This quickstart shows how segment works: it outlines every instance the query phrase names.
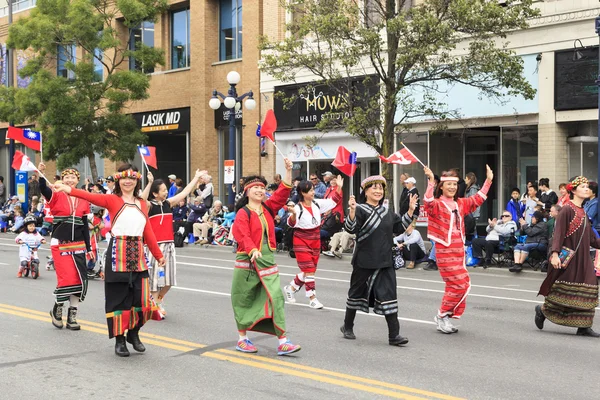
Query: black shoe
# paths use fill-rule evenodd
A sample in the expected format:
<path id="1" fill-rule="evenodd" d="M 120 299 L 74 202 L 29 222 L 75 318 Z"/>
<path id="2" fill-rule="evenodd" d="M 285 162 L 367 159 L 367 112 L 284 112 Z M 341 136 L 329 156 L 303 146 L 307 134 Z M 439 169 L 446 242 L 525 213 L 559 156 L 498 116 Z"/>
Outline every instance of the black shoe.
<path id="1" fill-rule="evenodd" d="M 389 341 L 389 345 L 395 346 L 399 346 L 407 344 L 409 342 L 408 338 L 403 337 L 400 335 L 399 335 L 394 338 L 390 338 Z"/>
<path id="2" fill-rule="evenodd" d="M 131 343 L 135 351 L 139 352 L 143 352 L 146 350 L 144 345 L 142 343 L 139 338 L 139 329 L 132 330 L 130 329 L 127 333 L 127 342 Z"/>
<path id="3" fill-rule="evenodd" d="M 483 266 L 484 269 L 486 269 L 490 266 L 492 265 L 492 260 L 490 259 L 491 260 L 486 260 Z"/>
<path id="4" fill-rule="evenodd" d="M 94 279 L 96 276 L 96 272 L 95 274 L 94 270 L 89 270 L 88 269 L 87 274 L 88 279 Z"/>
<path id="5" fill-rule="evenodd" d="M 80 330 L 81 328 L 76 319 L 78 309 L 75 307 L 69 307 L 68 312 L 66 327 L 67 329 L 72 330 Z"/>
<path id="6" fill-rule="evenodd" d="M 63 305 L 64 304 L 60 303 L 61 304 L 55 303 L 52 310 L 50 311 L 50 315 L 52 319 L 52 323 L 56 328 L 61 329 L 63 328 L 62 314 L 63 310 Z"/>
<path id="7" fill-rule="evenodd" d="M 340 330 L 343 334 L 343 337 L 346 339 L 355 340 L 356 338 L 355 334 L 354 334 L 352 329 L 346 329 L 344 325 L 343 324 L 340 328 Z"/>
<path id="8" fill-rule="evenodd" d="M 475 267 L 481 266 L 482 267 L 484 266 L 486 262 L 485 259 L 481 258 L 474 266 Z"/>
<path id="9" fill-rule="evenodd" d="M 510 272 L 521 272 L 522 270 L 522 264 L 520 264 L 514 263 L 509 269 Z"/>
<path id="10" fill-rule="evenodd" d="M 123 335 L 116 336 L 115 350 L 115 354 L 120 357 L 126 357 L 130 356 L 130 354 L 127 348 L 125 336 Z"/>
<path id="11" fill-rule="evenodd" d="M 578 328 L 576 334 L 580 336 L 584 336 L 593 337 L 597 338 L 600 337 L 600 333 L 598 333 L 592 330 L 592 328 Z"/>
<path id="12" fill-rule="evenodd" d="M 427 266 L 423 268 L 424 270 L 429 271 L 434 271 L 438 270 L 438 268 L 435 262 L 431 261 L 430 261 Z"/>
<path id="13" fill-rule="evenodd" d="M 538 304 L 535 308 L 535 323 L 538 329 L 542 330 L 544 325 L 544 322 L 546 318 L 542 311 L 542 306 Z"/>

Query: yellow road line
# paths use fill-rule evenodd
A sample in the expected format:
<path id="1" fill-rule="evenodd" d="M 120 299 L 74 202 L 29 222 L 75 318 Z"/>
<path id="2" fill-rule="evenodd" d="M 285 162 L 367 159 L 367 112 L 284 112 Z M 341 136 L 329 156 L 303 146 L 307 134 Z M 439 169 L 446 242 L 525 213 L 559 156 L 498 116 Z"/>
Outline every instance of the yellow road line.
<path id="1" fill-rule="evenodd" d="M 367 392 L 396 398 L 414 400 L 428 398 L 450 400 L 462 400 L 456 397 L 375 380 L 312 367 L 300 364 L 277 360 L 262 356 L 241 353 L 236 351 L 225 349 L 217 349 L 217 350 L 200 354 L 211 358 L 289 375 Z M 139 333 L 145 337 L 144 343 L 177 351 L 187 352 L 208 346 L 207 345 L 146 333 Z M 49 323 L 51 319 L 48 313 L 30 309 L 0 303 L 0 312 L 3 313 Z M 106 326 L 94 322 L 78 320 L 82 330 L 106 335 Z M 396 391 L 387 390 L 382 388 L 392 389 Z M 364 384 L 372 385 L 380 387 L 368 386 Z M 400 391 L 405 393 L 395 392 Z"/>

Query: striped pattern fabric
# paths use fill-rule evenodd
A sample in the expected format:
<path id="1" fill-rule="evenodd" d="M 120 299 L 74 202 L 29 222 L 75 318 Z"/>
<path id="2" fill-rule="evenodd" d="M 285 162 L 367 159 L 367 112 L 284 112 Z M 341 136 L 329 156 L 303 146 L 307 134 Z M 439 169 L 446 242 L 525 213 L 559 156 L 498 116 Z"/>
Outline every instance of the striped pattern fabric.
<path id="1" fill-rule="evenodd" d="M 86 245 L 84 241 L 77 241 L 75 242 L 61 243 L 58 245 L 58 249 L 61 255 L 66 256 L 74 254 L 84 254 L 87 252 Z"/>
<path id="2" fill-rule="evenodd" d="M 297 229 L 294 231 L 293 246 L 297 261 L 298 266 L 303 273 L 315 273 L 319 259 L 321 243 L 320 240 L 320 228 L 318 227 L 313 229 Z"/>
<path id="3" fill-rule="evenodd" d="M 584 328 L 592 327 L 595 313 L 595 307 L 598 306 L 598 286 L 581 283 L 574 283 L 562 281 L 557 281 L 553 284 L 549 293 L 546 297 L 543 307 L 543 313 L 549 320 L 556 324 L 573 327 Z"/>
<path id="4" fill-rule="evenodd" d="M 85 300 L 88 286 L 86 271 L 85 255 L 82 253 L 74 254 L 70 252 L 62 252 L 59 245 L 53 245 L 51 248 L 52 257 L 53 257 L 57 281 L 57 285 L 54 291 L 57 303 L 62 303 L 69 300 L 70 296 L 73 295 L 80 297 L 80 301 Z"/>
<path id="5" fill-rule="evenodd" d="M 350 280 L 350 287 L 346 305 L 348 309 L 358 310 L 369 314 L 369 308 L 372 307 L 375 314 L 382 315 L 390 315 L 398 312 L 395 269 L 392 267 L 380 269 L 374 269 L 354 268 Z"/>
<path id="6" fill-rule="evenodd" d="M 389 211 L 389 207 L 378 207 L 374 209 L 364 204 L 360 204 L 356 206 L 362 208 L 367 214 L 371 213 L 360 229 L 357 234 L 357 241 L 360 242 L 364 240 L 370 236 L 380 225 L 383 218 L 387 215 Z"/>
<path id="7" fill-rule="evenodd" d="M 112 255 L 112 268 L 113 272 L 141 272 L 146 271 L 148 267 L 145 260 L 143 241 L 141 237 L 135 236 L 117 236 L 113 238 Z"/>
<path id="8" fill-rule="evenodd" d="M 447 316 L 454 318 L 459 318 L 464 312 L 466 305 L 466 298 L 470 289 L 470 278 L 466 267 L 464 246 L 462 236 L 459 232 L 455 230 L 451 238 L 451 242 L 450 246 L 436 245 L 436 254 L 438 269 L 443 280 L 446 284 L 445 291 L 438 313 L 440 317 Z"/>
<path id="9" fill-rule="evenodd" d="M 165 282 L 164 286 L 176 286 L 176 256 L 174 242 L 164 242 L 159 244 L 159 247 L 166 261 L 164 268 L 165 276 Z M 151 291 L 154 292 L 158 291 L 162 286 L 158 286 L 158 274 L 157 261 L 153 256 L 149 250 L 146 250 L 147 259 L 148 259 L 150 283 Z"/>
<path id="10" fill-rule="evenodd" d="M 137 296 L 133 299 L 133 304 L 129 309 L 115 310 L 106 313 L 107 323 L 110 338 L 115 336 L 122 335 L 129 329 L 141 328 L 149 319 L 161 320 L 157 313 L 158 308 L 151 298 L 150 291 L 149 278 L 142 278 L 136 281 L 134 291 Z"/>
<path id="11" fill-rule="evenodd" d="M 65 222 L 74 224 L 75 225 L 83 225 L 83 221 L 82 217 L 74 216 L 76 217 L 70 216 L 54 216 L 53 219 L 53 224 L 57 224 Z"/>

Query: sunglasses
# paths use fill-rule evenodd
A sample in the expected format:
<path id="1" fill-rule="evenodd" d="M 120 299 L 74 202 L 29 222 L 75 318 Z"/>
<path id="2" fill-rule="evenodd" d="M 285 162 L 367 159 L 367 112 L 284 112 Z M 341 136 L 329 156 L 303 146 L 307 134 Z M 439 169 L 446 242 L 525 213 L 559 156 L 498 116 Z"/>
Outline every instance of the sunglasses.
<path id="1" fill-rule="evenodd" d="M 310 178 L 310 180 L 318 180 L 318 178 Z"/>
<path id="2" fill-rule="evenodd" d="M 512 215 L 502 215 L 502 217 L 506 217 L 507 218 L 512 217 Z"/>

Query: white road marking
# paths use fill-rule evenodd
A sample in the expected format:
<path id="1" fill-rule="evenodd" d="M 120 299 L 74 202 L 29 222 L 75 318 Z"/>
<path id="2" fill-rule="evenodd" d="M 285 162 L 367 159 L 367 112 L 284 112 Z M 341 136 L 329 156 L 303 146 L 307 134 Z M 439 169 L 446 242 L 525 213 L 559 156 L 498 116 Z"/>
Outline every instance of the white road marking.
<path id="1" fill-rule="evenodd" d="M 173 286 L 172 289 L 202 293 L 230 297 L 230 293 L 217 292 L 177 286 Z M 436 325 L 435 322 L 415 319 L 398 317 L 398 320 L 418 323 L 432 325 Z M 345 309 L 336 308 L 330 307 L 323 307 L 323 309 L 345 313 Z M 286 306 L 292 306 L 309 307 L 309 304 L 293 303 L 287 303 L 286 301 Z M 374 317 L 379 317 L 383 318 L 383 316 L 372 313 L 367 314 L 361 313 L 357 313 L 357 315 L 362 315 Z"/>

